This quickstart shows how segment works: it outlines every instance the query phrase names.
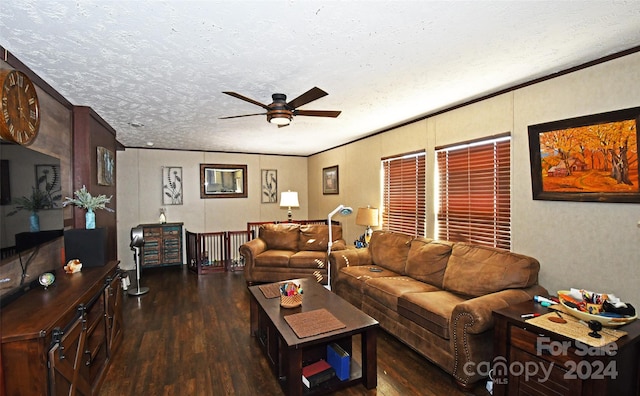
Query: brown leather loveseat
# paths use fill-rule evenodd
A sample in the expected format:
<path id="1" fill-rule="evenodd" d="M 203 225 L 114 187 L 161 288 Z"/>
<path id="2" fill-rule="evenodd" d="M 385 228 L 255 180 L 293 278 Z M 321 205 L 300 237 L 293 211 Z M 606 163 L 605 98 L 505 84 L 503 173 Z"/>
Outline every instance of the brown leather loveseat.
<path id="1" fill-rule="evenodd" d="M 261 224 L 258 231 L 258 237 L 240 246 L 239 251 L 245 260 L 244 276 L 248 284 L 274 282 L 291 279 L 315 276 L 319 279 L 319 282 L 326 285 L 328 281 L 327 270 L 328 226 L 321 224 L 311 224 L 303 225 L 295 223 L 282 223 L 278 224 Z M 346 245 L 342 237 L 342 229 L 340 225 L 332 225 L 332 251 L 345 249 Z"/>
<path id="2" fill-rule="evenodd" d="M 451 374 L 462 388 L 469 388 L 483 377 L 475 370 L 479 363 L 493 361 L 493 323 L 492 311 L 532 299 L 534 295 L 547 293 L 546 289 L 538 285 L 539 262 L 534 258 L 499 249 L 469 244 L 418 238 L 394 232 L 374 231 L 369 247 L 362 249 L 348 249 L 331 253 L 332 290 L 380 322 L 382 328 Z"/>

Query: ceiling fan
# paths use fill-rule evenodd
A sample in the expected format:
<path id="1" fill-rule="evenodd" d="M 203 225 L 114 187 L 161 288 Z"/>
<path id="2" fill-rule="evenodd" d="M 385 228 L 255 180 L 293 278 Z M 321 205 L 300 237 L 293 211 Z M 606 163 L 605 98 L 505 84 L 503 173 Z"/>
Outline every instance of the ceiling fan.
<path id="1" fill-rule="evenodd" d="M 329 94 L 319 88 L 315 87 L 286 103 L 286 95 L 281 93 L 274 93 L 272 96 L 273 103 L 267 105 L 237 93 L 227 91 L 223 93 L 248 102 L 264 108 L 267 112 L 225 117 L 219 119 L 226 119 L 260 115 L 267 115 L 267 121 L 281 127 L 289 125 L 294 115 L 296 116 L 332 117 L 333 118 L 337 117 L 342 111 L 313 110 L 298 110 L 299 107 L 325 96 Z"/>

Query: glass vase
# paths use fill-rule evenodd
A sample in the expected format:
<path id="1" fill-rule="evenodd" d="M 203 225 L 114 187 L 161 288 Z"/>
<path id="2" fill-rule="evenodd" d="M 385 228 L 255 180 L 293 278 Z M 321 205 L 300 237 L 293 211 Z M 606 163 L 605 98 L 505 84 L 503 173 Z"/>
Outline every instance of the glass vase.
<path id="1" fill-rule="evenodd" d="M 39 217 L 37 213 L 36 212 L 32 212 L 29 218 L 30 226 L 30 232 L 39 232 L 40 230 Z"/>
<path id="2" fill-rule="evenodd" d="M 91 209 L 89 209 L 86 213 L 85 215 L 86 229 L 95 229 L 95 212 Z"/>

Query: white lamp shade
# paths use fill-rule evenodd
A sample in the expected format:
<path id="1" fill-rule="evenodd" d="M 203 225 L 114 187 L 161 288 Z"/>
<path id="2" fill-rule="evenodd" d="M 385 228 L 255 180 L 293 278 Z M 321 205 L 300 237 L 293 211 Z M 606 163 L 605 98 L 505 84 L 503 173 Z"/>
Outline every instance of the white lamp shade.
<path id="1" fill-rule="evenodd" d="M 280 207 L 299 207 L 298 193 L 297 192 L 287 191 L 288 192 L 283 192 L 281 193 L 280 202 Z"/>
<path id="2" fill-rule="evenodd" d="M 356 217 L 356 224 L 366 226 L 379 226 L 379 212 L 377 208 L 372 208 L 368 207 L 366 208 L 359 208 Z"/>

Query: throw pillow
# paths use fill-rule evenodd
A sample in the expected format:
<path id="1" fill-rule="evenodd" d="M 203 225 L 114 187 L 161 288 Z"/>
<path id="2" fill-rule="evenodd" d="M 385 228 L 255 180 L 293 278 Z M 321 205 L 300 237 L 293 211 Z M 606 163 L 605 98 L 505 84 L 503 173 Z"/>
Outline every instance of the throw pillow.
<path id="1" fill-rule="evenodd" d="M 435 241 L 424 238 L 417 238 L 412 241 L 407 260 L 406 269 L 407 275 L 415 279 L 425 282 L 442 289 L 444 276 L 448 261 L 451 254 L 453 243 L 448 241 Z"/>
<path id="2" fill-rule="evenodd" d="M 268 249 L 272 249 L 297 251 L 298 245 L 299 224 L 295 223 L 283 223 L 279 224 L 265 224 L 260 226 L 259 231 L 259 237 L 265 241 Z"/>

